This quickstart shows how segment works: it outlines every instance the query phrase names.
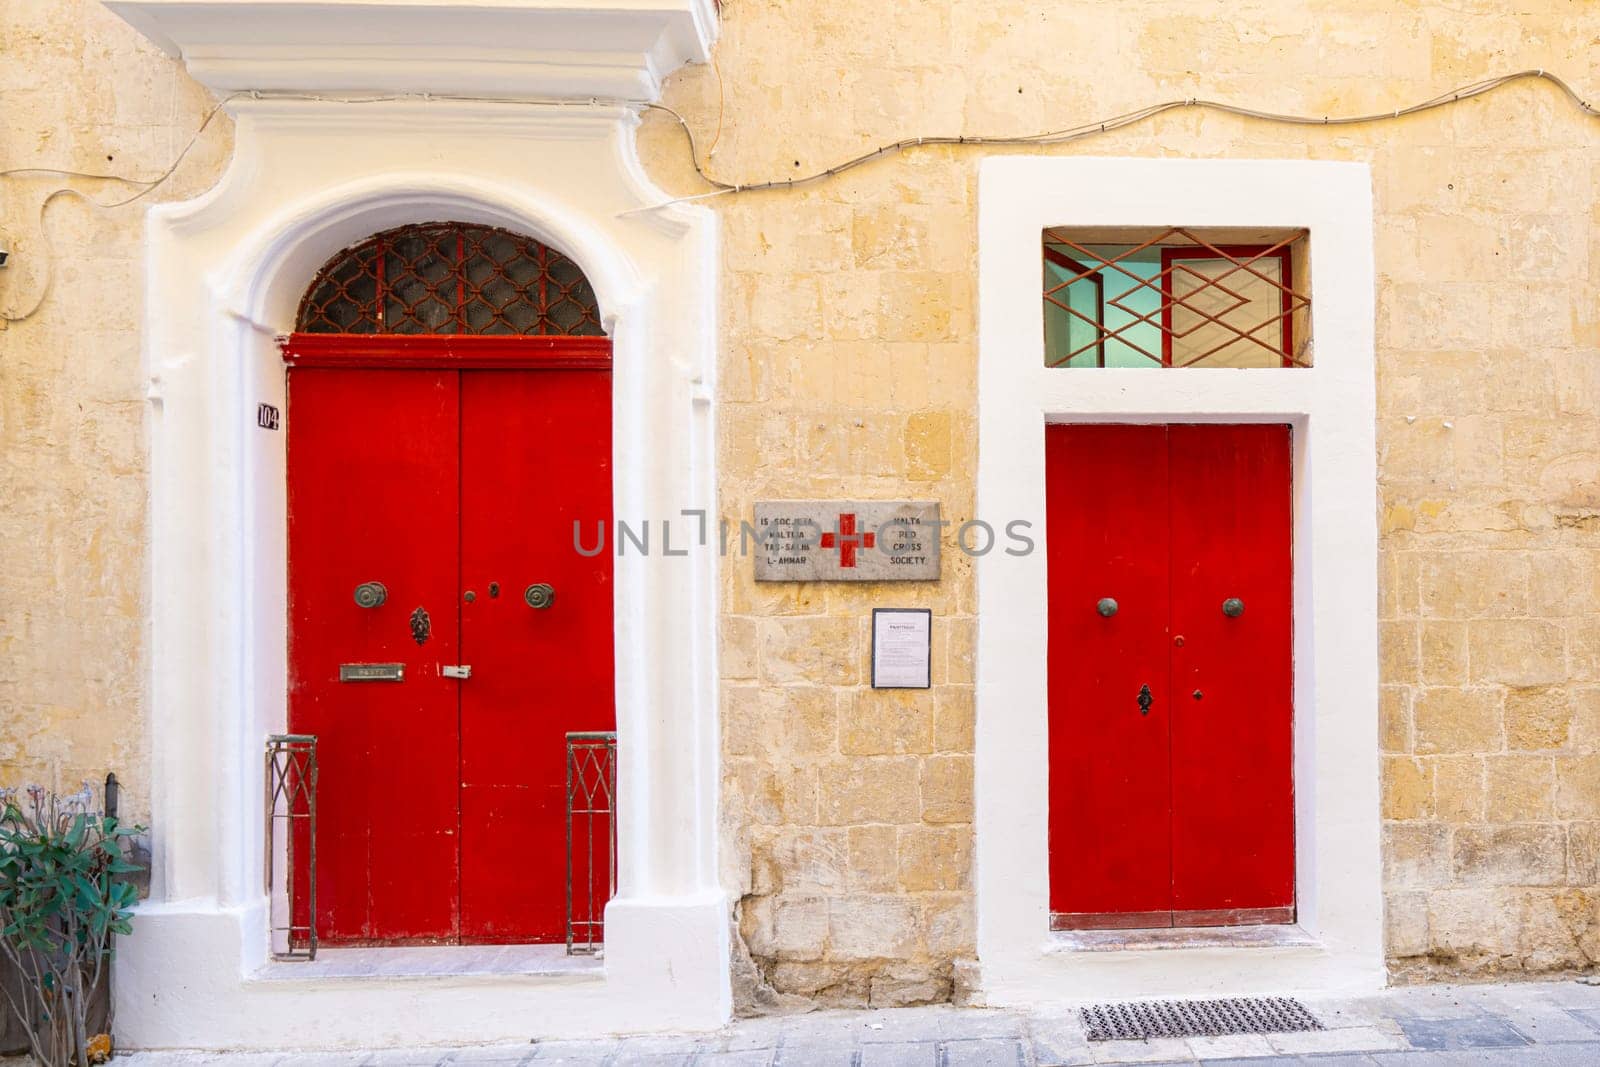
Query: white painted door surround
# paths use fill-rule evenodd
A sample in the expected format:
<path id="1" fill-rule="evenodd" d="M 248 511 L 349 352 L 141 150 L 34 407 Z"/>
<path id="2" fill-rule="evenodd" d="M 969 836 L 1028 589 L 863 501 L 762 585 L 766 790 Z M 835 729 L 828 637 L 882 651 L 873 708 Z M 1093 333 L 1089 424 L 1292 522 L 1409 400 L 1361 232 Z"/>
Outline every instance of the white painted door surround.
<path id="1" fill-rule="evenodd" d="M 448 950 L 431 973 L 345 975 L 269 961 L 262 870 L 262 743 L 285 724 L 284 435 L 256 427 L 257 403 L 283 405 L 285 377 L 275 337 L 291 330 L 299 295 L 330 254 L 377 231 L 413 221 L 466 220 L 528 233 L 569 255 L 592 281 L 614 350 L 615 516 L 637 521 L 715 507 L 712 459 L 716 240 L 714 215 L 695 206 L 645 210 L 667 199 L 643 174 L 634 151 L 637 108 L 678 64 L 704 60 L 716 25 L 710 0 L 661 0 L 653 4 L 529 1 L 472 7 L 423 2 L 295 4 L 266 0 L 221 3 L 121 0 L 110 4 L 215 90 L 295 90 L 232 95 L 236 151 L 219 186 L 195 200 L 153 208 L 149 218 L 145 346 L 150 381 L 152 470 L 152 890 L 117 958 L 118 1040 L 128 1047 L 265 1048 L 477 1042 L 719 1025 L 730 1015 L 728 903 L 717 881 L 717 728 L 715 708 L 715 554 L 707 548 L 684 558 L 625 556 L 616 562 L 620 894 L 607 910 L 606 958 L 598 967 L 497 968 L 480 949 Z M 480 953 L 471 970 L 448 953 Z"/>
<path id="2" fill-rule="evenodd" d="M 978 559 L 976 838 L 979 984 L 989 1004 L 1138 997 L 1346 991 L 1380 987 L 1384 980 L 1380 865 L 1373 231 L 1369 170 L 1361 164 L 1303 161 L 994 157 L 981 164 L 979 204 L 979 511 L 991 522 L 1025 517 L 1044 530 L 1044 426 L 1052 422 L 1281 422 L 1294 426 L 1295 783 L 1298 926 L 1221 934 L 1198 946 L 1191 930 L 1178 946 L 1107 950 L 1092 936 L 1050 933 L 1048 919 L 1046 602 L 1045 551 L 1017 558 L 994 552 Z M 1309 368 L 1050 369 L 1042 363 L 1041 233 L 1048 226 L 1309 228 L 1314 366 Z"/>

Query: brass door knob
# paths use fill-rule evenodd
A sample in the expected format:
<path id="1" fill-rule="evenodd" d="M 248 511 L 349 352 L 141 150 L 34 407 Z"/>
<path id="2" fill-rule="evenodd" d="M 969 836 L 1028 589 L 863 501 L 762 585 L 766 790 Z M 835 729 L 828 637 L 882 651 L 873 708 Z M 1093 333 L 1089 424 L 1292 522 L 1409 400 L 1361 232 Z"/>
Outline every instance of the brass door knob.
<path id="1" fill-rule="evenodd" d="M 387 590 L 383 583 L 374 581 L 360 583 L 354 590 L 354 600 L 357 606 L 366 609 L 380 607 L 387 599 Z"/>
<path id="2" fill-rule="evenodd" d="M 1099 599 L 1096 606 L 1096 610 L 1102 617 L 1109 618 L 1113 616 L 1117 613 L 1119 606 L 1116 600 L 1109 597 Z"/>
<path id="3" fill-rule="evenodd" d="M 553 604 L 555 593 L 554 587 L 547 583 L 536 583 L 528 586 L 524 593 L 524 599 L 528 606 L 535 609 L 542 610 L 550 608 Z"/>
<path id="4" fill-rule="evenodd" d="M 1241 598 L 1227 598 L 1222 605 L 1222 611 L 1224 615 L 1231 618 L 1235 618 L 1243 614 L 1244 608 L 1244 604 Z"/>

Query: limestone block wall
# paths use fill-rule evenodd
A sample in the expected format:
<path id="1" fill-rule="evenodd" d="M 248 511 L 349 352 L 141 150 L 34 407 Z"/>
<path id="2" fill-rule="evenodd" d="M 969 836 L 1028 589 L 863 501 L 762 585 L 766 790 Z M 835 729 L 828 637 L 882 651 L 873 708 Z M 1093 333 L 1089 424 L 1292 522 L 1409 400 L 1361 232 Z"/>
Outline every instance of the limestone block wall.
<path id="1" fill-rule="evenodd" d="M 0 240 L 13 254 L 0 275 L 0 577 L 0 785 L 34 782 L 71 788 L 114 771 L 122 782 L 124 812 L 142 820 L 148 811 L 148 684 L 147 385 L 140 348 L 144 204 L 191 197 L 213 183 L 228 156 L 229 122 L 220 115 L 171 181 L 137 204 L 102 212 L 71 196 L 57 197 L 48 207 L 43 235 L 39 222 L 41 204 L 53 191 L 67 186 L 106 203 L 127 198 L 142 187 L 38 173 L 0 177 Z M 173 62 L 99 4 L 85 0 L 17 0 L 0 7 L 0 168 L 45 167 L 145 178 L 160 174 L 189 140 L 213 101 Z"/>
<path id="2" fill-rule="evenodd" d="M 1600 122 L 1580 115 L 1551 85 L 1528 82 L 1444 110 L 1360 128 L 1281 126 L 1189 110 L 1049 152 L 1361 160 L 1372 165 L 1377 218 L 1381 582 L 1385 846 L 1389 958 L 1399 979 L 1547 971 L 1591 966 L 1600 955 L 1600 583 Z M 1199 96 L 1312 116 L 1387 110 L 1502 71 L 1547 67 L 1600 95 L 1600 9 L 1547 0 L 1510 8 L 1485 0 L 1445 6 L 1366 1 L 1202 5 L 1176 0 L 1099 4 L 870 4 L 736 0 L 726 5 L 716 67 L 681 71 L 666 100 L 686 117 L 718 178 L 741 183 L 806 175 L 895 139 L 932 134 L 997 135 L 1066 128 L 1160 101 Z M 942 998 L 973 948 L 971 877 L 972 641 L 977 611 L 969 562 L 947 545 L 945 579 L 936 586 L 766 586 L 736 559 L 724 565 L 722 641 L 727 877 L 754 969 L 774 989 L 840 1005 Z M 975 176 L 980 150 L 923 147 L 802 188 L 710 198 L 725 228 L 719 460 L 724 517 L 748 517 L 755 499 L 818 496 L 940 499 L 956 522 L 972 516 L 975 454 Z M 874 692 L 866 685 L 870 607 L 927 606 L 935 610 L 934 689 L 924 694 Z M 650 115 L 642 135 L 656 176 L 682 193 L 699 192 L 674 122 Z M 1173 189 L 1173 223 L 1183 222 L 1184 190 Z"/>

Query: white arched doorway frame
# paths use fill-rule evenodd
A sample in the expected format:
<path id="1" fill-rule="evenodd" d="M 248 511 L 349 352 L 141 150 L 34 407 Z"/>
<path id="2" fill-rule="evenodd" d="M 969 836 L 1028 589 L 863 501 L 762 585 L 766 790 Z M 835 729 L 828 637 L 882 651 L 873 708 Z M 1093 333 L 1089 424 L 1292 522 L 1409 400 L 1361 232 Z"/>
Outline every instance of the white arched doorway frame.
<path id="1" fill-rule="evenodd" d="M 284 406 L 285 372 L 277 344 L 318 267 L 338 250 L 392 225 L 446 219 L 495 225 L 529 234 L 570 256 L 590 278 L 613 349 L 614 511 L 629 523 L 676 521 L 676 546 L 705 527 L 683 511 L 712 513 L 715 217 L 699 207 L 651 208 L 667 198 L 644 177 L 634 155 L 632 109 L 609 106 L 399 100 L 377 103 L 245 98 L 234 103 L 236 151 L 223 180 L 203 197 L 151 211 L 145 341 L 151 393 L 152 769 L 153 890 L 118 958 L 119 1032 L 131 1047 L 282 1047 L 309 1033 L 318 1046 L 486 1041 L 719 1024 L 729 1013 L 727 903 L 716 876 L 715 550 L 699 544 L 686 556 L 623 556 L 616 561 L 617 716 L 619 739 L 619 895 L 609 908 L 604 967 L 497 973 L 493 966 L 445 964 L 445 973 L 327 977 L 320 968 L 269 962 L 262 871 L 261 744 L 286 721 L 284 433 L 256 426 L 257 404 Z"/>

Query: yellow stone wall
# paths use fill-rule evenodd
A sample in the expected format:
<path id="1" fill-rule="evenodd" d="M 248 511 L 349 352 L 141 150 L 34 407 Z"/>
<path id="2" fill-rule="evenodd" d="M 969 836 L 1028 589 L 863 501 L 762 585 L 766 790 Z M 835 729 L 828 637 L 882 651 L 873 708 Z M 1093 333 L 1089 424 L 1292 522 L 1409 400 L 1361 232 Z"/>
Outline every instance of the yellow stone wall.
<path id="1" fill-rule="evenodd" d="M 1600 955 L 1600 337 L 1600 121 L 1582 117 L 1551 85 L 1528 82 L 1427 115 L 1358 128 L 1288 127 L 1184 111 L 1052 153 L 1359 159 L 1372 164 L 1377 212 L 1383 723 L 1386 886 L 1392 971 L 1402 978 L 1573 969 Z M 1070 126 L 1162 100 L 1202 96 L 1315 115 L 1389 109 L 1496 72 L 1546 67 L 1600 97 L 1600 7 L 1558 0 L 1427 5 L 1394 0 L 1074 3 L 727 0 L 717 66 L 674 76 L 666 100 L 689 120 L 716 175 L 741 182 L 805 175 L 902 135 L 1022 133 Z M 906 1003 L 950 997 L 974 942 L 971 885 L 974 585 L 967 559 L 950 551 L 938 586 L 755 585 L 747 563 L 725 566 L 722 595 L 725 869 L 747 958 L 739 993 L 747 1008 L 798 995 L 830 1003 Z M 710 199 L 723 224 L 719 457 L 723 515 L 747 518 L 757 498 L 937 498 L 956 522 L 972 516 L 975 455 L 975 149 L 923 147 L 805 188 Z M 142 210 L 98 212 L 67 199 L 49 209 L 56 281 L 41 312 L 0 332 L 0 779 L 74 782 L 116 768 L 139 811 L 147 794 L 147 413 L 138 342 Z M 91 0 L 23 0 L 0 7 L 0 164 L 155 174 L 182 148 L 210 104 L 179 68 Z M 935 609 L 934 689 L 878 693 L 866 688 L 869 608 L 887 604 Z M 13 315 L 33 304 L 47 257 L 35 220 L 54 178 L 0 179 L 0 227 L 16 256 L 0 277 L 0 306 Z M 676 124 L 651 114 L 640 131 L 647 165 L 672 190 L 698 192 Z M 219 122 L 156 199 L 185 199 L 215 181 L 228 148 L 227 122 Z M 109 200 L 124 187 L 79 181 L 74 186 Z"/>
<path id="2" fill-rule="evenodd" d="M 1050 153 L 1360 160 L 1372 165 L 1377 221 L 1383 750 L 1388 950 L 1397 977 L 1470 976 L 1583 967 L 1600 957 L 1600 362 L 1600 120 L 1583 117 L 1551 84 L 1529 82 L 1422 116 L 1351 128 L 1281 126 L 1189 110 Z M 806 175 L 903 136 L 1020 134 L 1069 127 L 1172 98 L 1207 97 L 1309 116 L 1390 110 L 1499 72 L 1546 67 L 1600 98 L 1600 6 L 1545 0 L 1515 6 L 1484 0 L 1447 5 L 1370 0 L 1323 2 L 897 3 L 734 0 L 726 5 L 717 66 L 675 76 L 665 100 L 687 118 L 715 176 L 739 184 Z M 727 882 L 740 896 L 739 925 L 757 971 L 776 990 L 835 1003 L 890 1004 L 945 996 L 974 946 L 971 877 L 974 585 L 967 559 L 949 550 L 939 586 L 757 586 L 748 563 L 724 568 L 722 643 Z M 975 193 L 979 149 L 922 147 L 805 188 L 711 198 L 724 226 L 719 473 L 725 517 L 747 517 L 758 498 L 939 498 L 954 521 L 972 518 L 975 458 Z M 869 690 L 867 614 L 873 605 L 935 609 L 934 688 L 926 694 Z M 677 192 L 699 192 L 674 122 L 651 115 L 642 136 L 656 175 Z M 1174 188 L 1172 223 L 1183 222 L 1183 190 Z"/>
<path id="3" fill-rule="evenodd" d="M 148 412 L 140 346 L 144 203 L 192 197 L 215 182 L 228 153 L 229 125 L 224 117 L 214 124 L 171 181 L 137 204 L 102 212 L 69 195 L 53 199 L 40 234 L 40 204 L 65 185 L 106 203 L 128 198 L 141 188 L 113 182 L 30 175 L 0 177 L 0 242 L 13 254 L 0 275 L 0 311 L 7 320 L 38 310 L 19 321 L 0 321 L 0 786 L 32 782 L 73 789 L 86 778 L 98 786 L 110 770 L 123 782 L 124 813 L 143 820 L 148 815 Z M 0 4 L 0 168 L 47 167 L 148 178 L 165 171 L 214 102 L 171 61 L 104 7 L 86 0 L 10 0 Z"/>

